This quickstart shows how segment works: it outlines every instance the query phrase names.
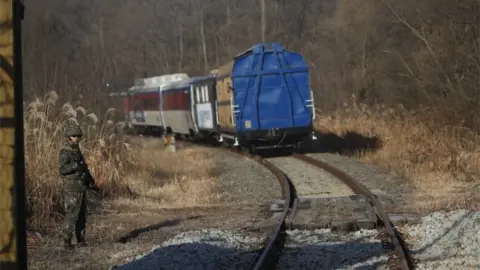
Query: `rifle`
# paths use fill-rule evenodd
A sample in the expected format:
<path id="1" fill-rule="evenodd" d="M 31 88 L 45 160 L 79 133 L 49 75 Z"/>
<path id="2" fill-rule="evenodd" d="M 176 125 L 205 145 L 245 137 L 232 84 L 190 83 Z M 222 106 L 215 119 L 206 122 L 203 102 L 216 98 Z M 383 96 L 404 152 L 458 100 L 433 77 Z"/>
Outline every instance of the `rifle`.
<path id="1" fill-rule="evenodd" d="M 76 156 L 75 160 L 80 167 L 81 169 L 81 173 L 80 177 L 85 180 L 86 184 L 88 188 L 94 191 L 100 191 L 100 190 L 96 185 L 93 177 L 91 174 L 87 164 L 86 163 L 82 155 L 77 155 L 79 156 Z"/>

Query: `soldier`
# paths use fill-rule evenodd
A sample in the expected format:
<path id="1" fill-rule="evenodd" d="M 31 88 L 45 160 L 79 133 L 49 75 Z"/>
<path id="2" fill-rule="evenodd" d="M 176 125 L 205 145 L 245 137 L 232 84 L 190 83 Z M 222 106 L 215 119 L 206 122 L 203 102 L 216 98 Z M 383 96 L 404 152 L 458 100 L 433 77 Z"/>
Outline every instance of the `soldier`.
<path id="1" fill-rule="evenodd" d="M 79 246 L 86 246 L 85 237 L 86 213 L 86 192 L 87 188 L 92 189 L 97 189 L 97 188 L 85 162 L 83 155 L 81 152 L 78 144 L 83 134 L 81 129 L 74 121 L 68 121 L 64 130 L 64 135 L 68 140 L 68 144 L 61 148 L 59 154 L 59 171 L 62 177 L 65 181 L 64 188 L 64 200 L 65 216 L 63 226 L 64 245 L 66 249 L 73 249 L 72 240 L 72 235 L 74 231 Z"/>

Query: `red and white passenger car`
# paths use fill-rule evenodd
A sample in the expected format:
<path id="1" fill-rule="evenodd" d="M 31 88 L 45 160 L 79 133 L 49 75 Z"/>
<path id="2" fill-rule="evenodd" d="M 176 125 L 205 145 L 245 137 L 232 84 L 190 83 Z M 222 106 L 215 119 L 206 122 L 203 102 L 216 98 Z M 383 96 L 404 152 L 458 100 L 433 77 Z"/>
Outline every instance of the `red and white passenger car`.
<path id="1" fill-rule="evenodd" d="M 162 93 L 166 87 L 173 83 L 188 80 L 189 76 L 184 73 L 177 73 L 147 78 L 139 79 L 135 81 L 135 85 L 128 89 L 124 99 L 124 111 L 126 118 L 126 123 L 128 127 L 133 129 L 140 133 L 151 133 L 159 135 L 163 133 L 165 120 L 162 111 L 162 104 L 165 104 L 165 108 L 175 109 L 175 99 L 172 99 L 173 103 L 167 102 L 170 98 L 170 94 L 166 96 L 167 100 L 166 102 L 162 102 Z M 171 117 L 169 113 L 166 117 Z"/>

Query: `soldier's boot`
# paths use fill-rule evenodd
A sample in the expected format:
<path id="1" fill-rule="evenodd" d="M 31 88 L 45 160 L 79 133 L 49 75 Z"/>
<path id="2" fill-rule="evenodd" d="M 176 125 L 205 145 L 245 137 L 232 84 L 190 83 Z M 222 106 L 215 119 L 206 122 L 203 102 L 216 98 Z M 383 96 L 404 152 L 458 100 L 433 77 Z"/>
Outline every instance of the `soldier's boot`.
<path id="1" fill-rule="evenodd" d="M 72 244 L 72 239 L 70 238 L 65 238 L 64 241 L 64 248 L 67 250 L 71 250 L 75 247 Z"/>
<path id="2" fill-rule="evenodd" d="M 78 246 L 83 247 L 89 246 L 88 245 L 84 239 L 78 241 Z"/>
<path id="3" fill-rule="evenodd" d="M 83 247 L 89 246 L 88 245 L 85 240 L 85 236 L 83 235 L 77 235 L 77 242 L 78 246 Z"/>

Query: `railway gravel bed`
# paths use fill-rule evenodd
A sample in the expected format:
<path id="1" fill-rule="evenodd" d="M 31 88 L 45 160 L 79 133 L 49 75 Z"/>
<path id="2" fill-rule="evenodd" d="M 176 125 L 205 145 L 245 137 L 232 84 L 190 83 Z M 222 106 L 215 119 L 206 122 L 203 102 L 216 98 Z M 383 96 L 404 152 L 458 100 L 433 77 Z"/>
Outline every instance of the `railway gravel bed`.
<path id="1" fill-rule="evenodd" d="M 261 238 L 246 235 L 224 230 L 208 229 L 204 230 L 184 232 L 179 234 L 155 247 L 147 254 L 131 258 L 130 262 L 120 266 L 111 268 L 117 270 L 144 269 L 250 269 L 261 247 Z M 354 268 L 369 269 L 379 269 L 378 266 L 386 263 L 387 257 L 380 241 L 376 239 L 377 231 L 360 231 L 348 234 L 338 234 L 332 233 L 328 230 L 317 230 L 313 231 L 289 231 L 288 243 L 280 259 L 277 269 L 350 269 Z"/>
<path id="2" fill-rule="evenodd" d="M 210 229 L 184 232 L 166 240 L 144 255 L 130 258 L 129 262 L 114 268 L 119 270 L 142 269 L 250 269 L 251 264 L 261 247 L 262 238 L 254 235 L 226 230 Z M 418 260 L 416 269 L 480 269 L 480 213 L 468 210 L 457 210 L 449 212 L 435 212 L 422 218 L 420 224 L 400 226 L 399 230 L 404 234 L 414 256 Z M 362 230 L 350 233 L 334 232 L 327 229 L 317 230 L 298 230 L 288 231 L 288 238 L 285 249 L 280 258 L 277 269 L 388 269 L 386 251 L 382 243 L 378 238 L 379 232 L 375 230 Z"/>
<path id="3" fill-rule="evenodd" d="M 407 225 L 399 227 L 400 231 L 405 234 L 405 238 L 414 257 L 418 260 L 417 269 L 480 269 L 480 212 L 469 210 L 458 210 L 447 212 L 434 212 L 422 218 L 419 224 L 413 225 Z"/>
<path id="4" fill-rule="evenodd" d="M 380 269 L 386 269 L 388 257 L 387 253 L 378 237 L 378 230 L 361 230 L 350 233 L 337 233 L 333 232 L 329 229 L 320 229 L 318 230 L 298 230 L 288 231 L 288 240 L 282 255 L 276 269 Z"/>
<path id="5" fill-rule="evenodd" d="M 399 203 L 405 203 L 405 195 L 408 194 L 409 187 L 405 183 L 400 177 L 394 175 L 390 172 L 381 168 L 364 163 L 358 160 L 337 154 L 323 153 L 317 154 L 307 154 L 308 156 L 327 163 L 343 171 L 358 181 L 373 192 L 380 190 L 385 193 L 394 200 Z"/>
<path id="6" fill-rule="evenodd" d="M 220 184 L 219 191 L 224 195 L 225 202 L 232 203 L 247 203 L 268 204 L 276 199 L 281 198 L 281 187 L 278 181 L 270 171 L 260 164 L 255 161 L 245 157 L 219 149 L 215 156 L 217 162 L 220 169 Z"/>
<path id="7" fill-rule="evenodd" d="M 262 239 L 254 237 L 223 230 L 213 229 L 206 229 L 204 230 L 183 232 L 153 248 L 150 253 L 132 258 L 130 262 L 120 266 L 110 268 L 115 270 L 146 269 L 233 269 L 249 269 L 254 261 L 256 256 L 261 248 Z"/>
<path id="8" fill-rule="evenodd" d="M 319 168 L 318 168 L 292 157 L 278 157 L 266 159 L 285 172 L 295 186 L 296 193 L 298 197 L 329 197 L 348 196 L 354 194 L 351 189 L 334 176 L 327 172 Z"/>

